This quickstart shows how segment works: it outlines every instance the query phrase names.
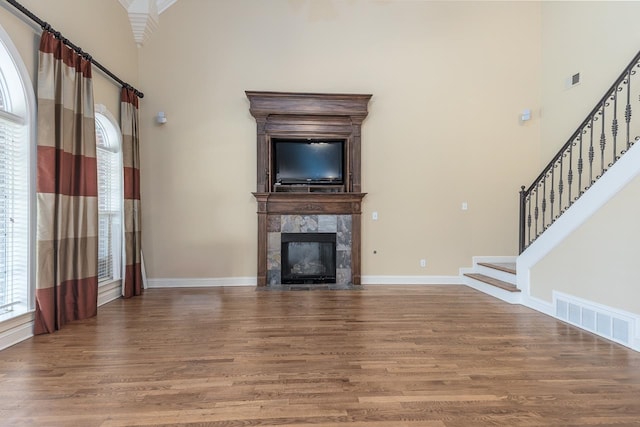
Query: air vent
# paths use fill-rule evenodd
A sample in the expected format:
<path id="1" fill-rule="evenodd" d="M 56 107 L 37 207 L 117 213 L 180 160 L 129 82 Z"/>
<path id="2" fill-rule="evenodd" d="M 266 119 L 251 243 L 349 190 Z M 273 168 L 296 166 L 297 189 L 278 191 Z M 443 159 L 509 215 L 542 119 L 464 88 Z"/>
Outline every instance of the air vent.
<path id="1" fill-rule="evenodd" d="M 611 308 L 596 304 L 568 295 L 557 292 L 553 292 L 553 296 L 555 309 L 555 316 L 559 319 L 596 334 L 610 340 L 617 342 L 626 346 L 632 347 L 632 343 L 634 318 Z"/>
<path id="2" fill-rule="evenodd" d="M 565 86 L 567 89 L 575 86 L 579 84 L 581 80 L 581 76 L 580 73 L 575 73 L 565 79 Z"/>
<path id="3" fill-rule="evenodd" d="M 571 81 L 572 85 L 575 85 L 579 83 L 580 81 L 580 73 L 576 73 L 571 77 Z"/>

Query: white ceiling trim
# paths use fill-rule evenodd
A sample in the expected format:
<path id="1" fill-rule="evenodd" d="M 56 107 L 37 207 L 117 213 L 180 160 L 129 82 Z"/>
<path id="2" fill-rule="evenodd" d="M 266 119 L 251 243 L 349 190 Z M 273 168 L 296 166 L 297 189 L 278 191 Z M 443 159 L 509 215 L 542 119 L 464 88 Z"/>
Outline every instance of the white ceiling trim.
<path id="1" fill-rule="evenodd" d="M 129 6 L 133 3 L 134 0 L 119 0 L 120 4 L 126 9 L 124 10 L 128 10 Z"/>
<path id="2" fill-rule="evenodd" d="M 127 10 L 134 38 L 138 46 L 142 46 L 144 43 L 159 26 L 159 15 L 165 11 L 171 6 L 177 2 L 177 0 L 119 0 L 120 4 Z"/>
<path id="3" fill-rule="evenodd" d="M 161 14 L 167 9 L 174 4 L 178 0 L 156 0 L 158 14 Z"/>

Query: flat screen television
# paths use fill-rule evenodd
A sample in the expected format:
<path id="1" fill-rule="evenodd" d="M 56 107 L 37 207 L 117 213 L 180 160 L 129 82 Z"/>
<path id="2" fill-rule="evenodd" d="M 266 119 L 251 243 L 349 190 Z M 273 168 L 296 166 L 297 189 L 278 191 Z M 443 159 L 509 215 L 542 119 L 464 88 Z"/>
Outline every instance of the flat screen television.
<path id="1" fill-rule="evenodd" d="M 273 156 L 275 176 L 275 182 L 279 184 L 343 184 L 344 156 L 344 140 L 325 139 L 277 139 L 273 138 Z"/>

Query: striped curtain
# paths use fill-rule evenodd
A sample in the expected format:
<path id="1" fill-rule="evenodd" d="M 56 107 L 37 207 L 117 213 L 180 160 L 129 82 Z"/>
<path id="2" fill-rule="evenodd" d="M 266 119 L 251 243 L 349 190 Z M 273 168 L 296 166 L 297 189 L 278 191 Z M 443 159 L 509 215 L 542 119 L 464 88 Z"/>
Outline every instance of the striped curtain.
<path id="1" fill-rule="evenodd" d="M 123 87 L 121 94 L 121 128 L 123 135 L 124 196 L 124 201 L 125 263 L 125 271 L 123 289 L 123 295 L 126 299 L 143 293 L 142 271 L 140 204 L 140 178 L 138 104 L 138 97 L 132 89 Z"/>
<path id="2" fill-rule="evenodd" d="M 98 234 L 97 173 L 94 107 L 91 63 L 44 30 L 40 41 L 38 79 L 37 208 L 37 250 L 35 334 L 51 333 L 70 321 L 89 318 L 96 315 L 98 286 L 97 269 Z"/>

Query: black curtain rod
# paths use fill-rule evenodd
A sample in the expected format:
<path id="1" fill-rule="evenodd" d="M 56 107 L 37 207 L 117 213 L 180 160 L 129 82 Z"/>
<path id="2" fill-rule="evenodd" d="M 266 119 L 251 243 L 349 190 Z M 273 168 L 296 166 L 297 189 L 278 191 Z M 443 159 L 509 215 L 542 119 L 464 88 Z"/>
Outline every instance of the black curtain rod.
<path id="1" fill-rule="evenodd" d="M 42 20 L 15 0 L 5 0 L 10 4 L 39 25 L 43 31 L 47 31 L 52 33 L 57 38 L 93 64 L 101 70 L 111 78 L 122 86 L 129 89 L 133 90 L 136 96 L 143 98 L 144 94 L 136 89 L 134 87 L 123 81 L 97 61 L 90 55 L 64 37 L 60 32 L 56 31 L 46 22 Z"/>

